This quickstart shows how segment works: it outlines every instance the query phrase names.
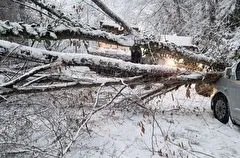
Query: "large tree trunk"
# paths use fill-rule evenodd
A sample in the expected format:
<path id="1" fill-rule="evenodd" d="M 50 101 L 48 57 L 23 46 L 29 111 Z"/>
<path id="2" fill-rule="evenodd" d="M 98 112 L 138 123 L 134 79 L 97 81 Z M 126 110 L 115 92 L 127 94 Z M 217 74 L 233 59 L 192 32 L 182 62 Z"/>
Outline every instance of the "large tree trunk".
<path id="1" fill-rule="evenodd" d="M 187 75 L 193 73 L 185 70 L 179 70 L 178 68 L 161 65 L 149 65 L 137 64 L 121 60 L 104 57 L 101 57 L 93 55 L 87 54 L 65 53 L 49 51 L 31 47 L 23 46 L 18 44 L 0 40 L 0 55 L 23 59 L 36 61 L 44 63 L 49 63 L 58 61 L 62 62 L 66 65 L 73 66 L 86 66 L 93 70 L 100 72 L 105 71 L 110 74 L 113 73 L 113 75 L 122 77 L 139 76 L 139 75 L 146 76 L 152 76 L 157 78 L 161 78 L 161 77 L 165 78 L 178 75 L 178 74 Z"/>
<path id="2" fill-rule="evenodd" d="M 126 62 L 121 60 L 114 59 L 87 54 L 65 53 L 55 52 L 34 48 L 20 45 L 18 44 L 0 40 L 0 55 L 6 56 L 9 52 L 9 56 L 41 62 L 45 63 L 49 63 L 57 61 L 63 61 L 66 65 L 79 66 L 87 66 L 91 69 L 95 70 L 99 72 L 105 72 L 111 74 L 111 72 L 118 76 L 135 76 L 140 75 L 164 77 L 168 77 L 178 73 L 182 73 L 187 72 L 176 69 L 178 68 L 173 68 L 161 65 L 149 65 L 135 64 L 130 62 Z"/>

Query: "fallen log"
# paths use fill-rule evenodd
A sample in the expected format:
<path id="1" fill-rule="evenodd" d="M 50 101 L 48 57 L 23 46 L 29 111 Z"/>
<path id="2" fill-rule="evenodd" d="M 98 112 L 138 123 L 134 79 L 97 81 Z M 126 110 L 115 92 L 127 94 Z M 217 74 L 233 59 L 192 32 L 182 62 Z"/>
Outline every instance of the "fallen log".
<path id="1" fill-rule="evenodd" d="M 151 96 L 156 95 L 164 90 L 169 89 L 173 90 L 180 86 L 198 83 L 214 83 L 223 75 L 220 73 L 211 73 L 211 76 L 215 75 L 215 78 L 211 80 L 205 80 L 204 78 L 210 74 L 193 73 L 193 74 L 186 75 L 182 75 L 163 79 L 164 78 L 154 78 L 150 77 L 142 76 L 127 78 L 123 78 L 113 79 L 107 78 L 93 79 L 89 82 L 85 82 L 90 80 L 88 79 L 90 78 L 83 79 L 85 78 L 82 78 L 78 80 L 75 79 L 75 81 L 70 79 L 69 82 L 65 82 L 53 84 L 37 85 L 30 86 L 20 85 L 15 85 L 11 87 L 3 87 L 5 86 L 0 87 L 0 96 L 5 96 L 23 94 L 35 93 L 48 92 L 62 90 L 72 88 L 89 88 L 98 87 L 102 85 L 109 86 L 123 85 L 132 86 L 150 84 L 159 83 L 163 84 L 160 87 L 153 90 L 140 98 L 143 100 Z"/>
<path id="2" fill-rule="evenodd" d="M 102 75 L 119 77 L 121 78 L 115 80 L 110 78 L 110 80 L 106 78 L 100 82 L 96 79 L 89 82 L 86 80 L 75 80 L 64 81 L 64 83 L 51 84 L 51 85 L 46 84 L 38 86 L 32 85 L 35 81 L 40 81 L 40 79 L 33 79 L 33 81 L 26 81 L 31 84 L 20 85 L 22 84 L 17 84 L 30 77 L 41 71 L 43 71 L 55 65 L 56 64 L 39 66 L 39 67 L 32 70 L 16 79 L 11 80 L 7 83 L 3 83 L 0 89 L 1 90 L 0 95 L 3 96 L 14 94 L 36 93 L 39 92 L 54 91 L 63 89 L 74 88 L 86 88 L 97 87 L 103 84 L 107 86 L 118 85 L 126 84 L 130 86 L 150 84 L 151 83 L 160 83 L 166 87 L 163 89 L 172 89 L 173 87 L 196 83 L 215 83 L 223 74 L 218 72 L 208 73 L 203 73 L 187 71 L 183 69 L 179 69 L 175 67 L 170 67 L 162 65 L 149 65 L 137 64 L 120 60 L 92 55 L 87 54 L 65 53 L 49 51 L 41 49 L 24 46 L 18 44 L 0 40 L 0 56 L 11 57 L 28 60 L 31 60 L 47 64 L 55 62 L 56 63 L 63 63 L 64 66 L 86 66 Z M 132 78 L 127 78 L 125 77 L 134 77 Z M 97 79 L 100 76 L 96 76 Z M 104 74 L 102 73 L 104 70 Z"/>
<path id="3" fill-rule="evenodd" d="M 44 50 L 42 49 L 34 48 L 21 45 L 18 44 L 0 40 L 0 55 L 4 56 L 8 56 L 22 59 L 26 59 L 45 63 L 49 63 L 57 61 L 60 61 L 69 66 L 86 66 L 95 71 L 99 73 L 103 72 L 107 74 L 113 73 L 114 76 L 126 77 L 143 75 L 148 76 L 169 77 L 175 74 L 184 73 L 188 72 L 185 70 L 180 70 L 177 68 L 170 67 L 162 65 L 149 65 L 137 64 L 121 60 L 104 57 L 97 56 L 88 54 L 66 53 L 57 52 Z"/>

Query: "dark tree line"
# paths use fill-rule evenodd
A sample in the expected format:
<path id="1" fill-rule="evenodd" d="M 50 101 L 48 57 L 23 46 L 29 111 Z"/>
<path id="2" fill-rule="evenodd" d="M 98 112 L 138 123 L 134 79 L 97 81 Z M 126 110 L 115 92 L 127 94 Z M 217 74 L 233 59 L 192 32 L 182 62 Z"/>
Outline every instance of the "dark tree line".
<path id="1" fill-rule="evenodd" d="M 228 24 L 229 27 L 233 30 L 238 27 L 240 26 L 240 0 L 236 0 L 235 7 L 235 8 L 232 14 L 230 14 Z"/>
<path id="2" fill-rule="evenodd" d="M 1 0 L 0 5 L 0 20 L 18 21 L 25 21 L 26 19 L 25 6 L 17 3 L 12 2 L 14 1 L 8 0 Z M 18 2 L 24 3 L 25 1 L 26 0 L 22 0 Z"/>

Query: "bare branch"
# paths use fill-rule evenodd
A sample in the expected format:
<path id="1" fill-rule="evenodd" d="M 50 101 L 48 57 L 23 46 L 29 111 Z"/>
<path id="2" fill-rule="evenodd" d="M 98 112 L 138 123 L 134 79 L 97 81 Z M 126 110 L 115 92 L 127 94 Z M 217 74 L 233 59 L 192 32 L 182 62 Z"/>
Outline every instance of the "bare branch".
<path id="1" fill-rule="evenodd" d="M 33 86 L 25 87 L 13 86 L 13 88 L 1 88 L 0 95 L 4 96 L 5 95 L 23 94 L 34 93 L 38 93 L 45 92 L 62 90 L 72 88 L 87 88 L 98 87 L 102 85 L 103 84 L 106 86 L 118 85 L 122 85 L 122 79 L 116 79 L 109 80 L 108 78 L 108 82 L 98 82 L 96 81 L 92 83 L 87 83 L 84 81 L 79 81 L 63 83 L 53 84 L 49 85 Z M 130 84 L 140 84 L 144 82 L 145 78 L 146 77 L 139 76 L 141 77 L 136 77 L 128 78 L 124 79 L 124 82 Z"/>
<path id="2" fill-rule="evenodd" d="M 0 86 L 0 87 L 4 87 L 9 88 L 14 87 L 12 86 L 22 81 L 35 74 L 42 71 L 49 69 L 53 67 L 57 67 L 57 66 L 61 65 L 61 62 L 55 62 L 57 63 L 53 63 L 49 64 L 36 67 L 32 69 L 32 70 L 27 73 L 26 73 L 23 75 L 13 80 L 8 82 L 1 85 Z"/>
<path id="3" fill-rule="evenodd" d="M 79 135 L 79 134 L 82 129 L 92 117 L 93 115 L 105 108 L 112 104 L 112 103 L 119 95 L 127 86 L 123 86 L 113 98 L 106 104 L 96 109 L 95 108 L 98 103 L 98 101 L 99 93 L 101 89 L 104 85 L 105 84 L 102 84 L 98 91 L 96 100 L 93 107 L 94 110 L 89 114 L 85 117 L 85 120 L 79 128 L 75 135 L 73 139 L 68 145 L 63 152 L 62 156 L 64 156 L 68 151 L 73 144 L 77 139 Z"/>
<path id="4" fill-rule="evenodd" d="M 24 84 L 23 87 L 26 87 L 30 85 L 43 79 L 48 77 L 50 75 L 44 75 L 42 76 L 41 76 Z"/>
<path id="5" fill-rule="evenodd" d="M 31 2 L 32 2 L 36 5 L 52 14 L 53 15 L 59 18 L 60 19 L 61 19 L 66 22 L 73 26 L 76 26 L 83 27 L 81 24 L 77 24 L 72 22 L 71 19 L 70 19 L 61 12 L 56 10 L 55 11 L 55 6 L 49 6 L 42 3 L 37 0 L 31 0 Z"/>
<path id="6" fill-rule="evenodd" d="M 85 117 L 83 122 L 76 133 L 74 137 L 63 151 L 62 156 L 64 156 L 68 151 L 73 144 L 77 139 L 79 135 L 79 134 L 82 129 L 92 117 L 94 113 L 94 111 L 91 111 L 91 113 Z M 94 105 L 93 104 L 93 109 L 95 109 L 98 103 L 99 99 L 100 92 L 104 85 L 103 83 L 98 90 L 96 99 Z"/>

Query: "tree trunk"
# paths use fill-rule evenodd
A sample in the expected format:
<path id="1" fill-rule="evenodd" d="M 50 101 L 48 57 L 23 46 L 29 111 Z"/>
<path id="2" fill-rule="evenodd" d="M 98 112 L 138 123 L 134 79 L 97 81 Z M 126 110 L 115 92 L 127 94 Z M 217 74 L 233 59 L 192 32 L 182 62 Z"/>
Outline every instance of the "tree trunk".
<path id="1" fill-rule="evenodd" d="M 30 47 L 24 46 L 18 44 L 0 40 L 0 55 L 6 56 L 9 52 L 9 56 L 17 58 L 31 60 L 45 63 L 49 63 L 57 61 L 61 61 L 67 65 L 78 66 L 86 66 L 93 70 L 102 74 L 109 75 L 118 76 L 122 77 L 143 75 L 146 76 L 165 77 L 169 77 L 175 74 L 181 73 L 185 73 L 186 71 L 178 70 L 177 68 L 173 68 L 161 65 L 147 65 L 137 64 L 120 60 L 103 57 L 86 54 L 65 53 L 49 51 Z"/>
<path id="2" fill-rule="evenodd" d="M 93 2 L 104 12 L 117 23 L 123 27 L 127 32 L 128 33 L 130 34 L 133 33 L 132 30 L 132 28 L 117 15 L 113 12 L 100 0 L 92 0 L 92 2 Z"/>

